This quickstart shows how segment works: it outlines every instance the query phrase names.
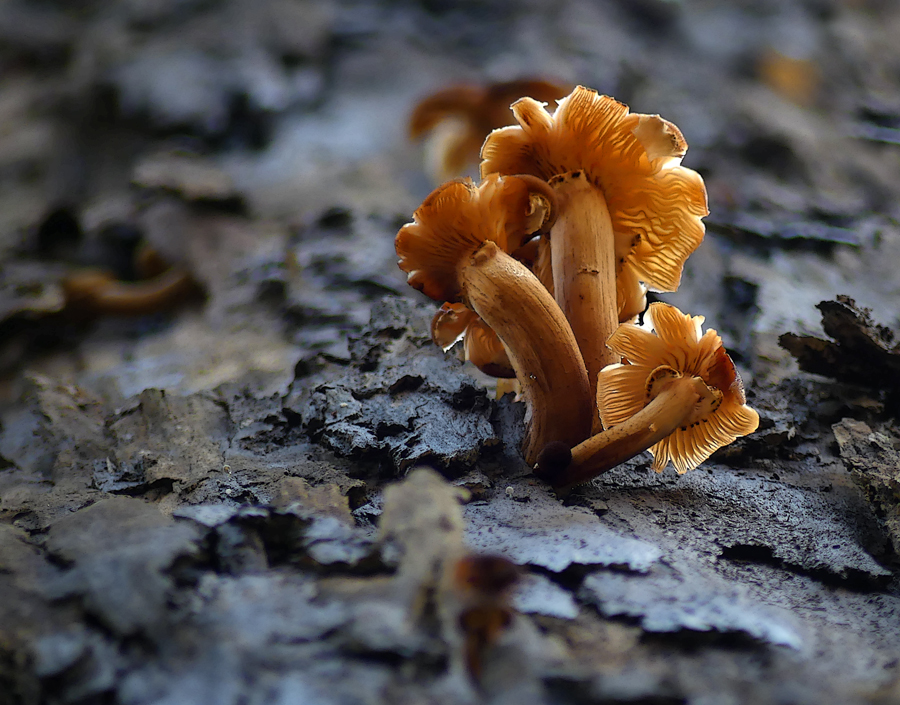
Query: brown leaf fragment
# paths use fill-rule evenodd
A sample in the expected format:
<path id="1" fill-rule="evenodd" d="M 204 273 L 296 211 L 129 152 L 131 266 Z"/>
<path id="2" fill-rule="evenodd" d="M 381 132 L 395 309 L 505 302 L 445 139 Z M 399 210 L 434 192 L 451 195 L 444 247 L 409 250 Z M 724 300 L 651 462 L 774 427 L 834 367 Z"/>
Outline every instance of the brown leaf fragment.
<path id="1" fill-rule="evenodd" d="M 878 389 L 890 388 L 900 382 L 900 346 L 896 343 L 893 330 L 872 322 L 870 310 L 857 306 L 854 300 L 846 296 L 838 296 L 836 300 L 820 302 L 817 307 L 822 313 L 823 329 L 834 340 L 826 340 L 812 336 L 803 336 L 787 332 L 778 338 L 780 345 L 795 357 L 803 371 L 825 376 L 845 382 Z"/>
<path id="2" fill-rule="evenodd" d="M 875 430 L 862 421 L 846 418 L 831 426 L 841 454 L 855 482 L 862 490 L 878 515 L 882 517 L 889 534 L 895 553 L 900 552 L 900 459 L 900 435 L 895 428 L 886 426 Z"/>

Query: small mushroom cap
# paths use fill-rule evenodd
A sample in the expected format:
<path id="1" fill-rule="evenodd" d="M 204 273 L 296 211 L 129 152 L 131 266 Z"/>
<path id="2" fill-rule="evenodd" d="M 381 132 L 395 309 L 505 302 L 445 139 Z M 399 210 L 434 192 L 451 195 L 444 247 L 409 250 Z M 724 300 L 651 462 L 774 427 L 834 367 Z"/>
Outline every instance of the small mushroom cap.
<path id="1" fill-rule="evenodd" d="M 551 249 L 549 237 L 545 234 L 540 237 L 535 237 L 516 250 L 511 253 L 513 257 L 522 263 L 531 270 L 552 296 L 554 291 Z M 545 224 L 544 230 L 548 229 Z"/>
<path id="2" fill-rule="evenodd" d="M 446 302 L 435 314 L 432 320 L 431 329 L 432 341 L 445 352 L 451 348 L 465 336 L 467 328 L 475 319 L 479 318 L 477 314 L 463 304 Z"/>
<path id="3" fill-rule="evenodd" d="M 684 262 L 702 241 L 705 230 L 701 218 L 708 214 L 706 192 L 701 176 L 680 164 L 688 145 L 676 126 L 656 115 L 630 114 L 628 107 L 612 98 L 580 86 L 560 102 L 552 116 L 540 102 L 524 97 L 511 106 L 519 125 L 493 130 L 482 148 L 481 174 L 532 174 L 548 181 L 554 176 L 582 169 L 606 198 L 616 238 L 617 270 L 632 268 L 634 278 L 659 291 L 677 290 Z M 634 308 L 622 299 L 635 288 L 629 283 L 625 291 L 620 290 L 619 310 Z"/>
<path id="4" fill-rule="evenodd" d="M 111 271 L 100 269 L 89 268 L 69 273 L 60 282 L 60 286 L 63 291 L 66 311 L 82 314 L 95 315 L 104 313 L 104 307 L 102 301 L 107 292 L 119 286 L 120 282 Z"/>
<path id="5" fill-rule="evenodd" d="M 423 157 L 425 171 L 435 184 L 463 176 L 476 163 L 485 136 L 490 130 L 477 130 L 465 119 L 458 117 L 446 117 L 430 130 L 424 142 Z"/>
<path id="6" fill-rule="evenodd" d="M 434 190 L 414 213 L 414 222 L 402 226 L 395 241 L 400 268 L 408 274 L 408 283 L 435 300 L 457 302 L 460 298 L 459 267 L 487 241 L 492 241 L 502 250 L 510 252 L 520 247 L 533 233 L 552 221 L 552 189 L 533 177 L 501 176 L 496 174 L 484 179 L 478 187 L 469 179 L 448 182 Z"/>
<path id="7" fill-rule="evenodd" d="M 494 377 L 511 379 L 517 377 L 511 363 L 506 349 L 498 336 L 479 316 L 466 329 L 464 344 L 466 359 L 471 362 L 483 372 Z"/>
<path id="8" fill-rule="evenodd" d="M 640 281 L 634 268 L 625 266 L 617 274 L 617 295 L 618 321 L 622 323 L 635 321 L 638 315 L 647 308 L 647 287 Z"/>
<path id="9" fill-rule="evenodd" d="M 446 88 L 424 98 L 416 104 L 410 116 L 408 124 L 408 134 L 411 139 L 418 139 L 435 128 L 438 124 L 447 119 L 467 120 L 470 115 L 477 114 L 484 97 L 484 88 L 474 85 L 457 85 Z"/>
<path id="10" fill-rule="evenodd" d="M 432 320 L 431 333 L 433 342 L 446 352 L 460 340 L 464 340 L 464 349 L 465 359 L 471 362 L 483 372 L 494 377 L 503 378 L 515 378 L 515 373 L 505 348 L 496 333 L 473 311 L 461 303 L 445 303 L 436 313 Z"/>
<path id="11" fill-rule="evenodd" d="M 139 281 L 120 281 L 112 272 L 98 269 L 87 269 L 69 273 L 59 282 L 65 297 L 65 307 L 68 312 L 78 315 L 142 316 L 171 309 L 183 303 L 198 293 L 198 287 L 189 274 L 179 267 L 174 266 L 151 278 Z"/>
<path id="12" fill-rule="evenodd" d="M 412 139 L 419 138 L 447 119 L 463 119 L 474 127 L 481 128 L 478 147 L 488 133 L 493 129 L 511 124 L 513 120 L 508 107 L 522 96 L 530 96 L 541 101 L 548 101 L 560 98 L 570 92 L 572 86 L 542 80 L 522 79 L 482 86 L 462 84 L 448 87 L 424 98 L 415 106 L 409 120 L 408 131 Z"/>
<path id="13" fill-rule="evenodd" d="M 567 94 L 572 88 L 547 81 L 524 79 L 481 86 L 475 85 L 458 85 L 449 87 L 424 98 L 415 106 L 409 119 L 408 130 L 411 139 L 418 139 L 428 134 L 426 157 L 429 171 L 437 180 L 445 180 L 462 174 L 468 165 L 476 163 L 485 138 L 491 130 L 512 123 L 514 119 L 509 109 L 511 103 L 526 95 L 545 101 L 557 99 Z"/>
<path id="14" fill-rule="evenodd" d="M 702 393 L 687 426 L 678 429 L 650 449 L 654 456 L 653 469 L 660 473 L 671 460 L 679 475 L 696 467 L 718 449 L 756 430 L 759 420 L 757 412 L 747 406 L 742 381 L 715 330 L 702 331 L 703 317 L 686 315 L 673 306 L 661 303 L 652 303 L 646 315 L 656 334 L 634 324 L 622 324 L 608 341 L 609 347 L 626 360 L 626 364 L 610 365 L 600 373 L 598 388 L 598 405 L 604 426 L 608 428 L 625 421 L 643 408 L 649 401 L 650 386 L 662 369 L 701 380 L 707 391 Z"/>

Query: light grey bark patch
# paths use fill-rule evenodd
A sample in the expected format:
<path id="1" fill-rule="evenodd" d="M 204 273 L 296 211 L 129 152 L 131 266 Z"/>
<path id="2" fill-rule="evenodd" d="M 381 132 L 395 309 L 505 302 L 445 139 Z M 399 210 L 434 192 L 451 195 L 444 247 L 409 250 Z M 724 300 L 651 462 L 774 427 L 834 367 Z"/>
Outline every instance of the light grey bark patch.
<path id="1" fill-rule="evenodd" d="M 734 468 L 709 460 L 696 470 L 679 476 L 670 469 L 658 475 L 640 464 L 617 468 L 601 477 L 572 500 L 584 505 L 601 498 L 609 508 L 603 518 L 606 523 L 623 522 L 634 534 L 655 542 L 664 552 L 687 547 L 705 553 L 755 559 L 840 580 L 864 580 L 875 584 L 888 580 L 890 572 L 874 556 L 884 557 L 885 535 L 872 512 L 839 463 L 812 454 L 800 462 L 759 462 L 753 468 Z"/>
<path id="2" fill-rule="evenodd" d="M 708 534 L 720 545 L 726 547 L 753 545 L 769 547 L 774 557 L 789 565 L 809 571 L 823 571 L 841 577 L 861 574 L 873 580 L 886 578 L 891 573 L 874 559 L 863 542 L 867 533 L 876 531 L 869 512 L 854 495 L 837 500 L 782 481 L 774 481 L 759 473 L 736 473 L 729 468 L 713 474 L 701 472 L 688 473 L 679 480 L 679 487 L 703 500 L 700 510 L 712 516 Z"/>
<path id="3" fill-rule="evenodd" d="M 198 553 L 198 532 L 190 525 L 176 522 L 160 513 L 156 507 L 140 500 L 122 497 L 116 497 L 98 502 L 56 522 L 51 528 L 47 540 L 47 550 L 71 566 L 54 582 L 58 596 L 80 596 L 87 609 L 119 635 L 166 629 L 168 593 L 175 588 L 172 579 L 165 571 L 180 557 Z"/>
<path id="4" fill-rule="evenodd" d="M 644 631 L 666 633 L 684 630 L 703 632 L 738 633 L 758 641 L 800 649 L 804 643 L 801 633 L 787 611 L 763 605 L 752 599 L 740 585 L 694 571 L 684 572 L 665 566 L 657 566 L 647 575 L 626 574 L 606 571 L 595 573 L 586 578 L 579 592 L 580 599 L 595 606 L 605 617 L 636 617 Z"/>
<path id="5" fill-rule="evenodd" d="M 574 619 L 578 614 L 579 607 L 573 596 L 572 592 L 555 583 L 547 577 L 538 573 L 529 573 L 522 578 L 513 595 L 513 605 L 517 611 L 527 614 L 537 614 L 566 619 Z"/>
<path id="6" fill-rule="evenodd" d="M 516 486 L 515 499 L 499 495 L 487 503 L 473 503 L 464 508 L 467 522 L 466 543 L 476 550 L 500 554 L 521 565 L 535 565 L 558 573 L 573 565 L 588 565 L 615 566 L 629 571 L 646 572 L 661 556 L 661 550 L 651 543 L 622 535 L 601 522 L 595 513 L 580 507 L 566 507 L 540 486 L 523 483 Z"/>

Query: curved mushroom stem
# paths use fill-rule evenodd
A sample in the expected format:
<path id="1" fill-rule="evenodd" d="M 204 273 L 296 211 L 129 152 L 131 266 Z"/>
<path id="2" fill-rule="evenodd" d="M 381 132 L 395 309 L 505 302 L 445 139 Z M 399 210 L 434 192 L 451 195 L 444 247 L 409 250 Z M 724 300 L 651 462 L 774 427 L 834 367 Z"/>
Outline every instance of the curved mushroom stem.
<path id="1" fill-rule="evenodd" d="M 557 488 L 566 488 L 586 482 L 654 445 L 690 421 L 696 406 L 704 396 L 705 385 L 699 378 L 684 376 L 670 380 L 643 409 L 625 421 L 595 435 L 572 448 L 569 456 L 570 460 L 567 465 L 565 453 L 561 455 L 558 447 L 552 447 L 539 455 L 536 473 L 542 479 Z"/>
<path id="2" fill-rule="evenodd" d="M 93 314 L 133 316 L 146 315 L 171 308 L 181 302 L 195 290 L 196 286 L 188 273 L 177 267 L 172 267 L 154 278 L 137 282 L 125 282 L 117 280 L 108 272 L 90 270 L 74 273 L 63 280 L 62 287 L 66 296 L 67 308 Z"/>
<path id="3" fill-rule="evenodd" d="M 594 399 L 596 395 L 598 373 L 607 365 L 618 362 L 617 356 L 605 344 L 618 325 L 614 232 L 604 194 L 588 180 L 582 170 L 555 176 L 550 182 L 560 202 L 559 215 L 550 232 L 551 253 L 555 297 L 570 324 L 584 359 Z M 592 415 L 594 432 L 602 430 L 599 415 L 595 409 Z"/>
<path id="4" fill-rule="evenodd" d="M 497 334 L 506 346 L 511 363 L 520 382 L 527 409 L 523 453 L 527 462 L 533 465 L 539 452 L 547 443 L 560 442 L 572 447 L 587 438 L 591 431 L 591 422 L 594 404 L 583 359 L 568 322 L 553 298 L 530 271 L 491 241 L 487 241 L 460 265 L 459 274 L 464 299 Z"/>

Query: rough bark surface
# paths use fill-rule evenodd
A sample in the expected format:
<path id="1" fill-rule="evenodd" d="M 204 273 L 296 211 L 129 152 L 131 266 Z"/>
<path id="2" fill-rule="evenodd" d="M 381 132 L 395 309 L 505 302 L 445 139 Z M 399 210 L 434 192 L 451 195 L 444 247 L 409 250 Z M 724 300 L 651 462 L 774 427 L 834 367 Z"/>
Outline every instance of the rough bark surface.
<path id="1" fill-rule="evenodd" d="M 900 702 L 900 627 L 897 362 L 900 238 L 898 7 L 880 2 L 668 2 L 450 3 L 250 0 L 62 3 L 16 0 L 0 5 L 0 536 L 0 704 L 61 704 L 516 703 L 799 703 L 835 705 Z M 563 498 L 535 479 L 521 457 L 524 409 L 508 395 L 496 400 L 490 381 L 427 339 L 434 306 L 409 289 L 396 266 L 392 237 L 431 188 L 403 125 L 416 99 L 457 80 L 503 80 L 514 75 L 545 75 L 587 85 L 677 123 L 691 146 L 684 163 L 705 175 L 711 207 L 706 241 L 688 261 L 680 292 L 662 297 L 718 329 L 744 377 L 749 403 L 761 412 L 761 428 L 686 475 L 651 472 L 648 456 L 637 457 Z M 85 266 L 107 268 L 123 280 L 136 278 L 134 250 L 146 244 L 190 273 L 205 295 L 172 311 L 128 320 L 65 310 L 60 278 Z M 460 551 L 498 552 L 522 568 L 509 625 L 482 655 L 477 685 L 468 674 L 457 594 L 445 578 Z"/>

